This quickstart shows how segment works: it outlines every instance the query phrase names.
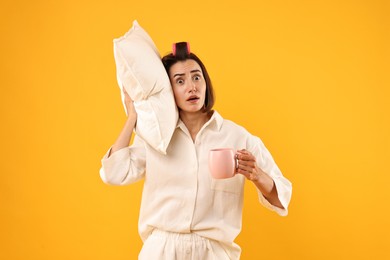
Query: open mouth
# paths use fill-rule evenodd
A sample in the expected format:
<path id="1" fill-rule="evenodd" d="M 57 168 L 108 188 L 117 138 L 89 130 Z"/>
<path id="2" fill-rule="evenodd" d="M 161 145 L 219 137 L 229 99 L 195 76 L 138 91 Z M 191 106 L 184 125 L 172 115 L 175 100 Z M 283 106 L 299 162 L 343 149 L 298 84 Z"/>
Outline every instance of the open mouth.
<path id="1" fill-rule="evenodd" d="M 192 96 L 188 98 L 187 101 L 189 101 L 193 102 L 199 100 L 199 97 L 197 96 Z"/>

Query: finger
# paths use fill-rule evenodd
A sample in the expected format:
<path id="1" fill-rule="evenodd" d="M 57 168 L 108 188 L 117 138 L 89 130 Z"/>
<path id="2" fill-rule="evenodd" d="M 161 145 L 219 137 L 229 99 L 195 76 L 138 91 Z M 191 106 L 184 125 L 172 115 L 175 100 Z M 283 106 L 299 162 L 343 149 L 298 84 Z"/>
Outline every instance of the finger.
<path id="1" fill-rule="evenodd" d="M 247 166 L 245 165 L 239 164 L 238 167 L 238 169 L 251 173 L 252 171 L 253 173 L 254 167 Z"/>
<path id="2" fill-rule="evenodd" d="M 237 159 L 245 161 L 256 161 L 254 156 L 253 155 L 245 154 L 238 154 L 237 157 Z"/>
<path id="3" fill-rule="evenodd" d="M 237 153 L 244 155 L 252 155 L 252 153 L 245 149 L 240 149 L 242 150 L 237 150 Z"/>
<path id="4" fill-rule="evenodd" d="M 249 166 L 253 168 L 254 168 L 256 164 L 255 165 L 255 161 L 249 161 L 243 160 L 239 160 L 238 162 L 239 166 L 240 164 L 242 165 Z"/>

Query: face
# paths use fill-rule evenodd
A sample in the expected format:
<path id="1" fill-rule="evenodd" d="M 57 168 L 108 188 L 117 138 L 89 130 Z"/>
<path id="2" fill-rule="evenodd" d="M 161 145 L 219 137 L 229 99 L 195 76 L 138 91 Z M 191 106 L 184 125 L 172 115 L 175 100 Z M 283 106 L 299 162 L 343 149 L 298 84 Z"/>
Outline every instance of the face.
<path id="1" fill-rule="evenodd" d="M 177 105 L 181 111 L 188 112 L 199 112 L 203 107 L 205 101 L 206 85 L 202 70 L 197 62 L 191 59 L 189 59 L 184 61 L 180 61 L 171 66 L 169 73 L 170 80 L 172 85 L 175 99 Z"/>

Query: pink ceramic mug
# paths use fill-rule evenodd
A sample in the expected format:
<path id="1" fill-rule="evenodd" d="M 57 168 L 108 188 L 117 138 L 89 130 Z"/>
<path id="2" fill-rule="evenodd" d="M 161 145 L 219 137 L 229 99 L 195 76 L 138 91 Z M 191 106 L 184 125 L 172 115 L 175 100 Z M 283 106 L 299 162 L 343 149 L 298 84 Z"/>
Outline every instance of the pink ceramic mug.
<path id="1" fill-rule="evenodd" d="M 237 164 L 238 163 L 236 158 L 235 157 L 235 152 L 233 149 L 229 148 L 222 148 L 218 149 L 214 149 L 210 150 L 209 155 L 209 169 L 211 174 L 213 178 L 218 179 L 230 178 L 234 176 L 236 170 Z"/>

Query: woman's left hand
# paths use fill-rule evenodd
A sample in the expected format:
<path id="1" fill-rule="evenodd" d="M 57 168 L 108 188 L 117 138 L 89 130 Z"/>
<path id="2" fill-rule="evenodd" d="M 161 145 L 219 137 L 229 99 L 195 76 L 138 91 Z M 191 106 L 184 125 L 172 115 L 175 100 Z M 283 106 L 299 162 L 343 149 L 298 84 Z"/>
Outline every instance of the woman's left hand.
<path id="1" fill-rule="evenodd" d="M 244 150 L 238 150 L 236 154 L 236 158 L 238 159 L 238 166 L 235 172 L 242 174 L 249 180 L 251 180 L 263 195 L 271 204 L 283 209 L 285 207 L 281 203 L 278 196 L 275 184 L 272 178 L 269 176 L 258 167 L 257 168 L 256 159 L 248 150 L 242 149 Z"/>
<path id="2" fill-rule="evenodd" d="M 256 158 L 248 151 L 244 149 L 240 150 L 237 150 L 236 157 L 238 161 L 238 166 L 236 170 L 236 173 L 242 174 L 249 180 L 253 181 L 257 181 L 261 172 L 261 171 L 257 166 L 256 162 Z"/>

